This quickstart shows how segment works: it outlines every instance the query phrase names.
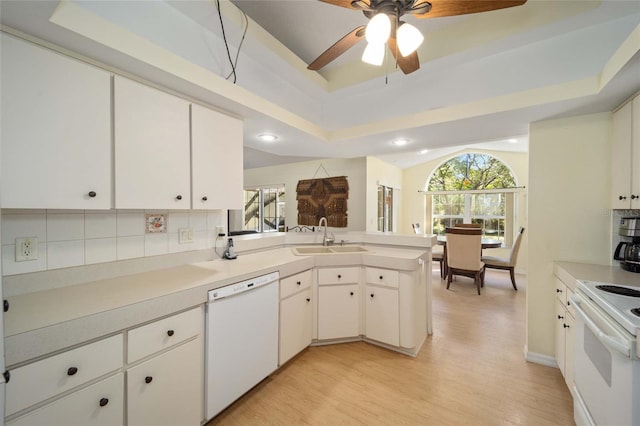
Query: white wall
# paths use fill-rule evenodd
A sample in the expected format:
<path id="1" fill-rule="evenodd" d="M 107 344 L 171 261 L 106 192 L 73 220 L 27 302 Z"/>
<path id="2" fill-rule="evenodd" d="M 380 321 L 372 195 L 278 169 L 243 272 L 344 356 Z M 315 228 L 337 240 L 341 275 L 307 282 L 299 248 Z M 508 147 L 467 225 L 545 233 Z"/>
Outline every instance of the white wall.
<path id="1" fill-rule="evenodd" d="M 348 215 L 348 227 L 340 229 L 346 231 L 362 231 L 366 229 L 366 157 L 351 159 L 328 159 L 309 161 L 276 166 L 248 169 L 244 171 L 244 186 L 248 187 L 284 184 L 286 195 L 285 218 L 285 226 L 291 227 L 297 225 L 297 211 L 296 188 L 299 180 L 328 177 L 341 176 L 346 176 L 349 184 L 349 197 L 347 201 Z M 319 167 L 323 166 L 327 173 Z"/>
<path id="2" fill-rule="evenodd" d="M 530 125 L 529 144 L 529 266 L 527 296 L 527 349 L 529 353 L 554 357 L 554 325 L 555 303 L 553 261 L 561 260 L 600 264 L 609 264 L 611 259 L 610 244 L 611 234 L 610 185 L 611 113 L 602 113 L 534 123 Z"/>
<path id="3" fill-rule="evenodd" d="M 464 153 L 471 152 L 477 152 L 486 154 L 496 157 L 508 166 L 514 175 L 518 186 L 528 186 L 528 153 L 465 149 L 447 156 L 436 159 L 404 170 L 403 177 L 403 183 L 404 193 L 402 209 L 403 214 L 402 223 L 404 232 L 411 232 L 411 223 L 420 223 L 426 232 L 427 228 L 427 214 L 425 204 L 425 195 L 419 191 L 426 189 L 427 182 L 434 170 L 447 161 Z M 518 192 L 517 199 L 517 216 L 516 231 L 521 225 L 528 229 L 527 212 L 527 190 Z M 526 273 L 528 268 L 527 261 L 528 243 L 527 245 L 528 231 L 525 232 L 518 257 L 517 272 Z M 503 257 L 508 255 L 510 249 L 491 249 L 489 254 Z"/>

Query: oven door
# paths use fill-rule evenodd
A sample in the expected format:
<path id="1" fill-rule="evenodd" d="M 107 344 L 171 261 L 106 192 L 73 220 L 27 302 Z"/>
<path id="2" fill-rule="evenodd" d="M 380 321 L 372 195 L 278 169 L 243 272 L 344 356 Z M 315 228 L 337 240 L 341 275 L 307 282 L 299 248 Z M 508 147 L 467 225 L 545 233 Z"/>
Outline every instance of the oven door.
<path id="1" fill-rule="evenodd" d="M 618 325 L 606 314 L 585 297 L 575 294 L 572 298 L 576 312 L 574 358 L 575 412 L 582 414 L 575 419 L 577 424 L 614 425 L 638 425 L 640 421 L 640 406 L 635 398 L 639 398 L 640 378 L 640 366 L 635 354 L 635 337 Z"/>

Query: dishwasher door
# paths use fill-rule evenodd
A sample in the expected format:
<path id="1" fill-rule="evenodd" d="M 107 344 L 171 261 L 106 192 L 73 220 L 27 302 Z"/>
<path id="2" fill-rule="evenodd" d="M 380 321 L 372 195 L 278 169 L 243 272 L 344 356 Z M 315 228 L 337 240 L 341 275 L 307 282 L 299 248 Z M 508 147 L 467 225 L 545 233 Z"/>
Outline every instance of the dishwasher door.
<path id="1" fill-rule="evenodd" d="M 207 390 L 206 419 L 212 418 L 277 369 L 278 355 L 279 293 L 278 272 L 210 291 L 207 316 Z"/>

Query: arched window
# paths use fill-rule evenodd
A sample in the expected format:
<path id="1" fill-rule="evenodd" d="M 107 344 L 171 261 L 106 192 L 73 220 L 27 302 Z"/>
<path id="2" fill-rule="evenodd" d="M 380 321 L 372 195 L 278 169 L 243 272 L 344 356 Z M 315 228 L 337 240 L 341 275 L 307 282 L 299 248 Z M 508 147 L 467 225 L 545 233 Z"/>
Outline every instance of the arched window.
<path id="1" fill-rule="evenodd" d="M 485 236 L 499 239 L 508 247 L 512 242 L 515 212 L 515 202 L 514 189 L 516 185 L 515 178 L 508 167 L 498 159 L 490 155 L 477 153 L 467 153 L 449 160 L 434 170 L 426 185 L 427 189 L 430 220 L 433 234 L 444 234 L 445 228 L 461 223 L 476 223 L 481 225 Z"/>

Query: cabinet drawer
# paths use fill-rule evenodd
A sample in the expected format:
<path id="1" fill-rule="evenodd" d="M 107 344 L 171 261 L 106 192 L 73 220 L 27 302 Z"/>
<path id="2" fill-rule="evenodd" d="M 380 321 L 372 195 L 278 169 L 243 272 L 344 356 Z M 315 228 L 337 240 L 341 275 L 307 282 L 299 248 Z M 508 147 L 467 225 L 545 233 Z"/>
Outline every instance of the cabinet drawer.
<path id="1" fill-rule="evenodd" d="M 344 268 L 326 268 L 318 269 L 318 284 L 321 285 L 335 284 L 356 283 L 359 281 L 359 268 L 355 267 L 348 267 Z"/>
<path id="2" fill-rule="evenodd" d="M 192 337 L 201 334 L 204 326 L 203 308 L 199 307 L 134 329 L 128 332 L 128 351 L 127 362 L 131 363 L 166 348 L 174 345 Z"/>
<path id="3" fill-rule="evenodd" d="M 283 299 L 295 293 L 300 290 L 310 287 L 312 282 L 312 270 L 307 270 L 300 273 L 284 278 L 280 280 L 280 298 Z"/>
<path id="4" fill-rule="evenodd" d="M 366 267 L 365 270 L 366 283 L 380 285 L 397 288 L 399 287 L 399 272 L 395 270 L 383 269 L 378 268 Z"/>
<path id="5" fill-rule="evenodd" d="M 7 385 L 6 393 L 6 415 L 9 415 L 62 392 L 73 388 L 122 367 L 123 363 L 123 342 L 122 335 L 116 335 L 24 366 L 10 371 L 11 379 Z"/>
<path id="6" fill-rule="evenodd" d="M 124 383 L 123 372 L 116 375 L 75 392 L 7 423 L 8 426 L 31 426 L 38 425 L 61 426 L 75 425 L 92 426 L 110 426 L 123 424 L 123 389 Z"/>

